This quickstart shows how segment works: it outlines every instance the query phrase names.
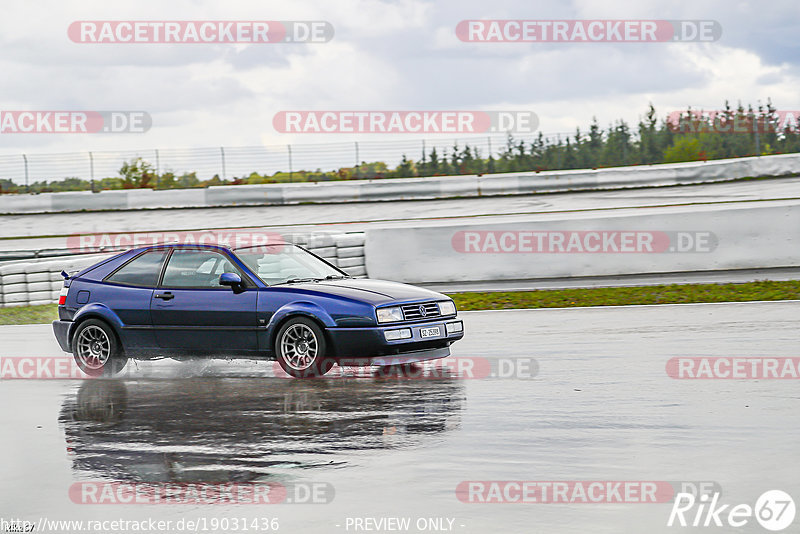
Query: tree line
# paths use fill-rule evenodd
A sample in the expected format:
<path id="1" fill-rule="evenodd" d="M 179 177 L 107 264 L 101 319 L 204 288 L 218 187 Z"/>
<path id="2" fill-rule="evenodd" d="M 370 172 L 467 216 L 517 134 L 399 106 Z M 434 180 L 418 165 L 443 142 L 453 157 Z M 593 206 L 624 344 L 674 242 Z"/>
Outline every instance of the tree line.
<path id="1" fill-rule="evenodd" d="M 173 189 L 229 185 L 414 177 L 596 168 L 709 160 L 749 156 L 800 152 L 800 122 L 790 114 L 779 112 L 769 100 L 766 105 L 744 106 L 740 103 L 734 110 L 727 101 L 722 109 L 710 113 L 689 109 L 659 118 L 652 104 L 634 128 L 621 119 L 602 129 L 595 117 L 585 132 L 578 128 L 572 136 L 547 138 L 541 133 L 532 141 L 519 140 L 508 134 L 505 146 L 493 154 L 483 154 L 477 146 L 457 144 L 440 152 L 433 148 L 415 160 L 404 155 L 396 167 L 390 168 L 383 162 L 366 162 L 354 167 L 343 167 L 329 171 L 282 171 L 271 174 L 255 172 L 245 176 L 223 179 L 216 175 L 206 180 L 199 179 L 195 172 L 176 174 L 170 171 L 157 174 L 151 162 L 138 158 L 124 163 L 116 176 L 93 181 L 77 177 L 48 181 L 38 181 L 30 185 L 30 192 L 129 189 L 140 188 Z M 24 193 L 25 187 L 0 178 L 0 193 Z"/>

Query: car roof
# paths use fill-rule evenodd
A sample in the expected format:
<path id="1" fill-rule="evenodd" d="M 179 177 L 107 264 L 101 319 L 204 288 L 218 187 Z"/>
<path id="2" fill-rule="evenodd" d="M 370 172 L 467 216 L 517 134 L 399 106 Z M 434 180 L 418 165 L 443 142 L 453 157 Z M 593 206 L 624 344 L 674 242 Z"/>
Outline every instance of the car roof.
<path id="1" fill-rule="evenodd" d="M 192 243 L 164 243 L 162 244 L 156 244 L 137 247 L 131 250 L 140 251 L 169 248 L 171 249 L 176 248 L 201 249 L 232 252 L 233 249 L 229 246 L 224 244 L 216 245 Z"/>

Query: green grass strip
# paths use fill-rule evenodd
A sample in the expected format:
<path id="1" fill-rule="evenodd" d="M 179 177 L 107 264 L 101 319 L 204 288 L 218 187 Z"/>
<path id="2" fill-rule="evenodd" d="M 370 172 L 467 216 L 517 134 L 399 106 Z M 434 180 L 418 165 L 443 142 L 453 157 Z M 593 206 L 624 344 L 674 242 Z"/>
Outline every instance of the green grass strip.
<path id="1" fill-rule="evenodd" d="M 451 294 L 459 310 L 486 310 L 604 306 L 731 302 L 794 300 L 800 299 L 800 281 L 757 281 L 745 283 L 710 284 L 679 284 L 627 287 L 610 287 L 540 290 L 505 292 L 472 292 Z"/>
<path id="2" fill-rule="evenodd" d="M 10 307 L 0 308 L 0 325 L 13 325 L 32 324 L 49 323 L 58 319 L 57 304 L 48 304 L 46 305 L 30 306 Z"/>

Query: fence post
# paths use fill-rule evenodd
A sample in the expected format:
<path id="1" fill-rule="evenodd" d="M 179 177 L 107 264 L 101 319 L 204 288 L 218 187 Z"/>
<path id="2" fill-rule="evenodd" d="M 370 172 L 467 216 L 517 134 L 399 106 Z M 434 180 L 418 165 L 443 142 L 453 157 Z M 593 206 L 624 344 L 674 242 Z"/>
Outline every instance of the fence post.
<path id="1" fill-rule="evenodd" d="M 160 161 L 159 150 L 155 148 L 156 166 L 156 180 L 155 189 L 157 190 L 159 186 L 160 170 Z"/>
<path id="2" fill-rule="evenodd" d="M 91 151 L 89 151 L 90 172 L 91 188 L 91 192 L 95 194 L 95 191 L 94 166 L 93 155 Z"/>
<path id="3" fill-rule="evenodd" d="M 355 148 L 356 178 L 360 177 L 360 166 L 359 147 L 358 142 L 355 142 Z"/>
<path id="4" fill-rule="evenodd" d="M 293 183 L 293 175 L 292 154 L 292 149 L 291 144 L 287 144 L 288 152 L 289 174 L 289 181 Z"/>
<path id="5" fill-rule="evenodd" d="M 223 182 L 225 180 L 226 172 L 226 165 L 224 148 L 220 147 L 221 156 L 222 170 L 222 178 Z"/>
<path id="6" fill-rule="evenodd" d="M 26 186 L 26 193 L 30 193 L 29 179 L 28 164 L 28 160 L 26 154 L 22 154 L 24 161 L 25 182 Z"/>
<path id="7" fill-rule="evenodd" d="M 755 127 L 755 132 L 756 156 L 761 156 L 760 142 L 759 131 L 759 125 L 757 119 L 754 121 Z"/>

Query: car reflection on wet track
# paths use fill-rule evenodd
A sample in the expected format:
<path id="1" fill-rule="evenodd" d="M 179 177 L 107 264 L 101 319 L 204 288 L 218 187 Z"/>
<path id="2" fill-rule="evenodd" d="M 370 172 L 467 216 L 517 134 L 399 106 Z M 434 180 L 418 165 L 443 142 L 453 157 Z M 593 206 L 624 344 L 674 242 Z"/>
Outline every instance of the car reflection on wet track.
<path id="1" fill-rule="evenodd" d="M 63 402 L 60 418 L 76 478 L 93 479 L 100 478 L 131 482 L 253 482 L 266 480 L 289 469 L 334 468 L 357 462 L 357 452 L 432 444 L 429 439 L 459 426 L 464 394 L 462 382 L 450 379 L 420 380 L 292 380 L 236 377 L 153 380 L 87 380 Z"/>

